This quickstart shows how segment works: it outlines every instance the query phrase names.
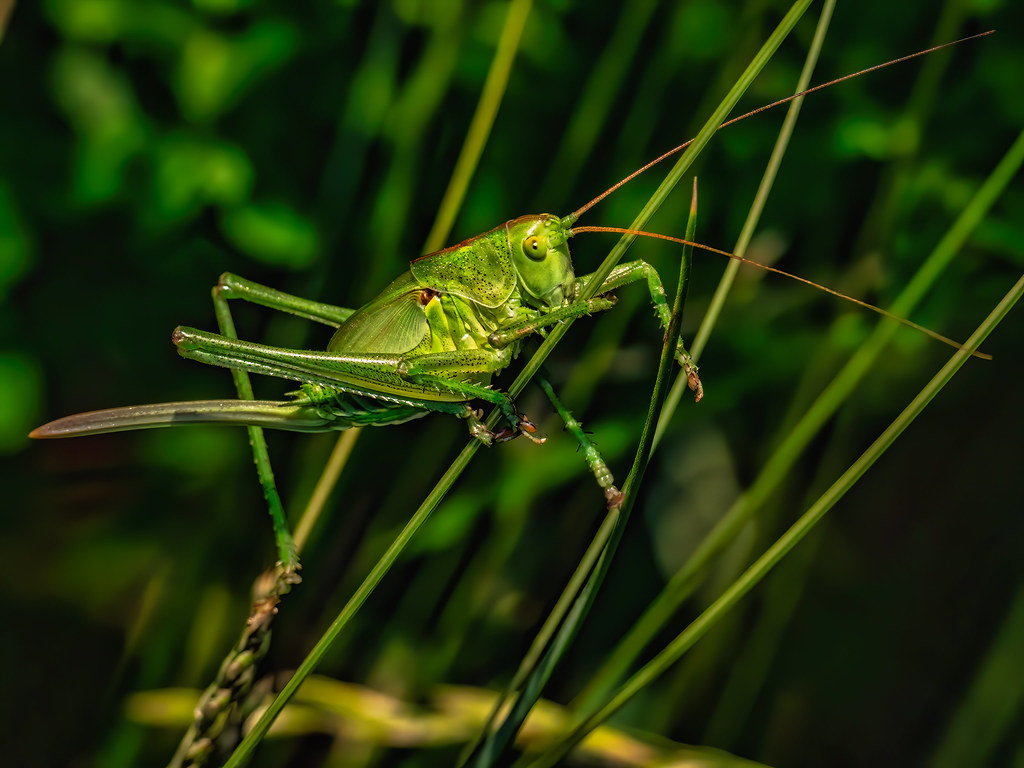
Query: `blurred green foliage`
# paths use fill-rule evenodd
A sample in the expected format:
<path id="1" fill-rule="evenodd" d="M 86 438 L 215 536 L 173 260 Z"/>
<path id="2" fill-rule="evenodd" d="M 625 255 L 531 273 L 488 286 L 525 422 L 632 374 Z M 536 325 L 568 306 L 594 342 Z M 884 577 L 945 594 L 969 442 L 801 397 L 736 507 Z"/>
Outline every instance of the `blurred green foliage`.
<path id="1" fill-rule="evenodd" d="M 0 293 L 0 450 L 5 454 L 2 559 L 6 570 L 2 736 L 7 757 L 21 765 L 156 765 L 170 756 L 183 728 L 152 728 L 123 717 L 125 696 L 171 686 L 203 687 L 240 628 L 250 583 L 274 552 L 244 433 L 229 429 L 164 430 L 33 445 L 23 435 L 39 422 L 78 411 L 152 401 L 231 396 L 228 373 L 180 361 L 166 338 L 177 323 L 214 327 L 208 291 L 223 270 L 342 306 L 361 306 L 419 255 L 478 99 L 508 6 L 503 2 L 270 3 L 265 0 L 50 0 L 16 5 L 0 49 Z M 1018 311 L 986 345 L 996 361 L 970 365 L 835 513 L 834 518 L 669 676 L 629 706 L 615 724 L 780 765 L 921 764 L 940 745 L 973 684 L 1024 576 L 1024 519 L 1020 514 L 1022 327 Z M 815 83 L 988 26 L 996 36 L 833 88 L 809 99 L 749 255 L 886 306 L 1024 127 L 1022 12 L 1011 0 L 866 1 L 838 9 Z M 565 214 L 696 129 L 788 5 L 774 0 L 602 3 L 553 0 L 535 3 L 495 127 L 450 243 L 531 211 Z M 324 674 L 418 703 L 443 683 L 501 687 L 592 534 L 603 500 L 568 439 L 550 419 L 542 449 L 521 441 L 483 452 L 332 653 Z M 756 474 L 791 422 L 868 332 L 874 320 L 804 287 L 746 271 L 702 360 L 707 400 L 682 410 L 649 471 L 648 489 L 593 613 L 546 696 L 567 703 L 719 515 Z M 364 434 L 305 556 L 305 580 L 282 607 L 267 670 L 291 669 L 303 656 L 467 438 L 462 423 L 434 417 Z M 947 358 L 947 349 L 907 331 L 728 552 L 672 629 L 683 627 L 857 455 Z M 639 288 L 606 317 L 579 321 L 550 364 L 556 385 L 624 478 L 653 380 L 659 338 Z M 1008 190 L 914 319 L 951 336 L 964 338 L 1019 275 L 1024 259 L 1024 193 L 1019 181 Z M 722 132 L 700 159 L 699 240 L 728 249 L 736 237 L 782 118 L 769 112 Z M 451 764 L 458 746 L 409 751 L 342 737 L 267 743 L 257 764 Z M 302 508 L 334 437 L 273 435 L 270 447 L 288 508 Z M 807 17 L 746 98 L 748 108 L 789 94 L 815 23 Z M 328 337 L 305 322 L 242 308 L 240 335 L 290 347 L 323 347 Z M 641 177 L 586 215 L 586 224 L 627 225 L 658 180 Z M 684 333 L 692 335 L 723 265 L 698 254 Z M 972 764 L 1009 764 L 1024 748 L 1009 728 L 991 735 Z M 592 234 L 574 244 L 577 273 L 591 271 L 611 244 Z M 659 244 L 638 243 L 632 257 L 653 261 L 671 284 L 678 253 Z M 659 213 L 651 229 L 679 234 L 689 200 L 682 193 Z M 539 421 L 551 410 L 532 389 L 519 406 Z M 288 385 L 259 381 L 256 394 L 276 398 Z"/>

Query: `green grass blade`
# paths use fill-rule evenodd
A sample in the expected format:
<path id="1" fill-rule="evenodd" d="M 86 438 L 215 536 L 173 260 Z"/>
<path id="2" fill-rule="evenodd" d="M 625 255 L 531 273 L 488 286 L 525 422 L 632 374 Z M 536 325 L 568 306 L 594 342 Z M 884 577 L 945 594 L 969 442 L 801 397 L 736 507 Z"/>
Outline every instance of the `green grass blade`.
<path id="1" fill-rule="evenodd" d="M 657 374 L 656 382 L 641 436 L 640 444 L 630 472 L 623 485 L 623 516 L 619 526 L 620 535 L 636 497 L 653 450 L 656 426 L 668 392 L 669 381 L 674 365 L 675 353 L 679 339 L 681 320 L 689 285 L 689 280 L 692 264 L 692 246 L 684 246 L 677 288 Z M 692 242 L 696 238 L 697 182 L 695 177 L 690 212 L 686 229 L 686 239 Z"/>
<path id="2" fill-rule="evenodd" d="M 536 635 L 510 683 L 496 701 L 476 740 L 471 744 L 465 755 L 459 762 L 460 766 L 472 763 L 477 766 L 491 766 L 501 755 L 506 746 L 515 736 L 529 712 L 540 696 L 543 687 L 568 644 L 575 635 L 575 631 L 565 631 L 569 626 L 578 627 L 583 617 L 580 612 L 589 604 L 594 582 L 590 577 L 604 560 L 608 546 L 620 518 L 620 510 L 614 506 L 608 512 L 587 550 L 551 612 Z M 516 695 L 513 707 L 497 729 L 493 727 L 498 714 L 509 699 Z"/>
<path id="3" fill-rule="evenodd" d="M 524 28 L 532 6 L 532 0 L 513 0 L 509 8 L 496 53 L 491 63 L 482 93 L 447 188 L 442 199 L 436 219 L 424 245 L 424 254 L 439 250 L 445 246 L 458 211 L 461 207 L 466 193 L 492 128 L 505 92 Z"/>
<path id="4" fill-rule="evenodd" d="M 590 71 L 586 84 L 582 88 L 571 120 L 554 152 L 545 177 L 540 186 L 548 199 L 561 200 L 570 181 L 578 177 L 581 166 L 592 159 L 594 149 L 601 131 L 607 124 L 630 70 L 629 64 L 633 60 L 646 32 L 658 3 L 653 0 L 643 0 L 621 5 L 620 15 L 612 27 L 613 32 Z"/>
<path id="5" fill-rule="evenodd" d="M 568 737 L 531 764 L 538 768 L 556 765 L 583 737 L 618 711 L 643 688 L 670 667 L 750 591 L 827 513 L 882 455 L 935 397 L 1024 294 L 1024 276 L 1022 276 L 967 341 L 963 349 L 958 350 L 894 421 L 807 511 L 713 603 L 656 656 L 627 681 L 623 687 L 597 711 L 583 719 Z"/>
<path id="6" fill-rule="evenodd" d="M 538 375 L 538 382 L 564 421 L 567 429 L 572 431 L 584 449 L 587 462 L 609 501 L 607 514 L 559 598 L 533 640 L 515 673 L 503 692 L 497 698 L 475 741 L 469 743 L 458 765 L 465 765 L 475 755 L 478 763 L 485 762 L 497 749 L 498 734 L 494 733 L 493 725 L 504 705 L 516 692 L 522 689 L 531 673 L 540 665 L 542 657 L 571 608 L 574 600 L 585 587 L 588 576 L 592 573 L 610 538 L 619 516 L 622 496 L 613 485 L 608 468 L 579 423 L 562 403 L 544 375 Z"/>
<path id="7" fill-rule="evenodd" d="M 1024 707 L 1024 654 L 1020 653 L 1024 645 L 1024 584 L 1018 590 L 984 660 L 940 741 L 929 763 L 933 768 L 953 768 L 964 765 L 994 765 L 997 761 L 994 754 L 1001 741 L 1019 732 L 1019 723 Z"/>
<path id="8" fill-rule="evenodd" d="M 358 427 L 342 432 L 336 442 L 295 529 L 294 538 L 296 549 L 302 551 L 323 511 L 330 495 L 338 481 L 361 431 Z"/>

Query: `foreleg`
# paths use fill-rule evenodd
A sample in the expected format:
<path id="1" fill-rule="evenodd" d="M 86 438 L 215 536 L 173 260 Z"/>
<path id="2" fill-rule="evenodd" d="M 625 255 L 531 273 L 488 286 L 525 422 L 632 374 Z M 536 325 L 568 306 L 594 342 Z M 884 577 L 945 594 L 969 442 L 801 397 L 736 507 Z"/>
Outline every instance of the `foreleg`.
<path id="1" fill-rule="evenodd" d="M 617 265 L 597 290 L 598 294 L 606 293 L 628 284 L 646 279 L 651 302 L 656 312 L 663 331 L 667 331 L 671 317 L 671 311 L 661 279 L 656 270 L 649 263 L 638 260 Z M 695 401 L 699 401 L 703 396 L 703 389 L 698 374 L 697 366 L 680 339 L 677 345 L 675 357 L 686 373 L 689 387 L 695 394 Z M 578 282 L 585 286 L 592 282 L 593 275 L 578 277 Z"/>
<path id="2" fill-rule="evenodd" d="M 596 297 L 585 301 L 577 301 L 531 318 L 506 325 L 502 329 L 491 334 L 488 338 L 489 342 L 497 348 L 502 348 L 520 339 L 561 322 L 612 308 L 617 301 L 612 297 Z"/>

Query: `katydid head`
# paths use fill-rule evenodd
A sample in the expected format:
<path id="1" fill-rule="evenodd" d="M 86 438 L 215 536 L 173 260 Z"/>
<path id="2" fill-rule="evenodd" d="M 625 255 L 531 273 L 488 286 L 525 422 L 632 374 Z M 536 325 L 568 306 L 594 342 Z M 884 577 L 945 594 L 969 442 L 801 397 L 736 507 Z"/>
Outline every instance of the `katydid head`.
<path id="1" fill-rule="evenodd" d="M 506 231 L 520 290 L 529 303 L 545 305 L 549 307 L 559 306 L 575 297 L 576 280 L 568 248 L 568 228 L 559 217 L 547 214 L 517 218 L 506 223 Z"/>

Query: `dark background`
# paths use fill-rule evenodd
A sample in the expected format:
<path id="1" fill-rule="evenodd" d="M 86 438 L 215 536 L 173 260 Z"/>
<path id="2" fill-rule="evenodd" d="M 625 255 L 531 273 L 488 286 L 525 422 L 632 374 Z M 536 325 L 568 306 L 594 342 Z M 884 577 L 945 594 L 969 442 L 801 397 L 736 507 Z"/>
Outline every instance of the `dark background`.
<path id="1" fill-rule="evenodd" d="M 79 411 L 137 403 L 232 396 L 228 373 L 179 359 L 167 337 L 177 323 L 213 328 L 209 289 L 223 270 L 340 306 L 361 306 L 421 252 L 482 88 L 507 9 L 504 3 L 49 0 L 15 7 L 0 48 L 0 450 L 3 454 L 3 751 L 22 765 L 145 765 L 165 762 L 183 730 L 180 717 L 159 728 L 132 706 L 140 692 L 206 685 L 242 623 L 250 581 L 275 555 L 243 432 L 225 427 L 161 430 L 33 444 L 24 435 L 40 422 Z M 778 765 L 1020 765 L 1024 680 L 1020 660 L 1024 534 L 1020 310 L 985 343 L 994 362 L 971 361 L 817 532 L 681 662 L 622 712 L 613 724 Z M 1024 126 L 1022 15 L 1013 2 L 841 3 L 813 79 L 815 83 L 989 27 L 996 36 L 834 87 L 808 100 L 749 254 L 886 307 L 893 300 Z M 583 3 L 536 3 L 493 131 L 448 243 L 528 212 L 568 213 L 650 158 L 693 134 L 788 7 L 778 2 Z M 321 673 L 427 706 L 442 683 L 497 688 L 504 685 L 595 530 L 603 499 L 537 390 L 531 387 L 518 401 L 551 438 L 543 448 L 520 441 L 483 451 L 326 660 Z M 568 703 L 731 500 L 758 475 L 786 428 L 874 326 L 874 317 L 791 281 L 744 271 L 700 363 L 708 395 L 698 407 L 684 401 L 650 469 L 646 489 L 600 599 L 545 696 Z M 280 616 L 267 670 L 294 668 L 465 442 L 464 424 L 435 414 L 414 423 L 364 433 L 304 557 L 304 580 Z M 671 634 L 687 624 L 851 463 L 949 357 L 948 348 L 904 330 L 680 613 Z M 638 285 L 605 317 L 581 320 L 549 361 L 555 383 L 624 479 L 640 429 L 656 367 L 659 334 Z M 1019 276 L 1024 255 L 1024 189 L 1012 182 L 912 319 L 964 340 Z M 699 240 L 729 250 L 735 241 L 782 119 L 779 109 L 723 131 L 700 158 Z M 258 764 L 451 764 L 456 746 L 394 748 L 396 733 L 344 732 L 266 744 Z M 271 452 L 288 509 L 302 507 L 335 437 L 271 434 Z M 815 6 L 741 102 L 748 109 L 791 93 L 816 21 Z M 292 347 L 323 348 L 328 333 L 298 320 L 241 307 L 240 336 Z M 654 170 L 591 211 L 582 223 L 627 226 L 658 182 Z M 692 338 L 724 264 L 698 253 L 683 334 Z M 614 238 L 590 234 L 573 243 L 577 273 L 595 269 Z M 629 257 L 650 259 L 674 285 L 677 249 L 660 243 L 638 243 Z M 649 226 L 681 234 L 689 195 L 680 188 Z M 259 380 L 257 395 L 279 398 L 287 385 Z"/>

